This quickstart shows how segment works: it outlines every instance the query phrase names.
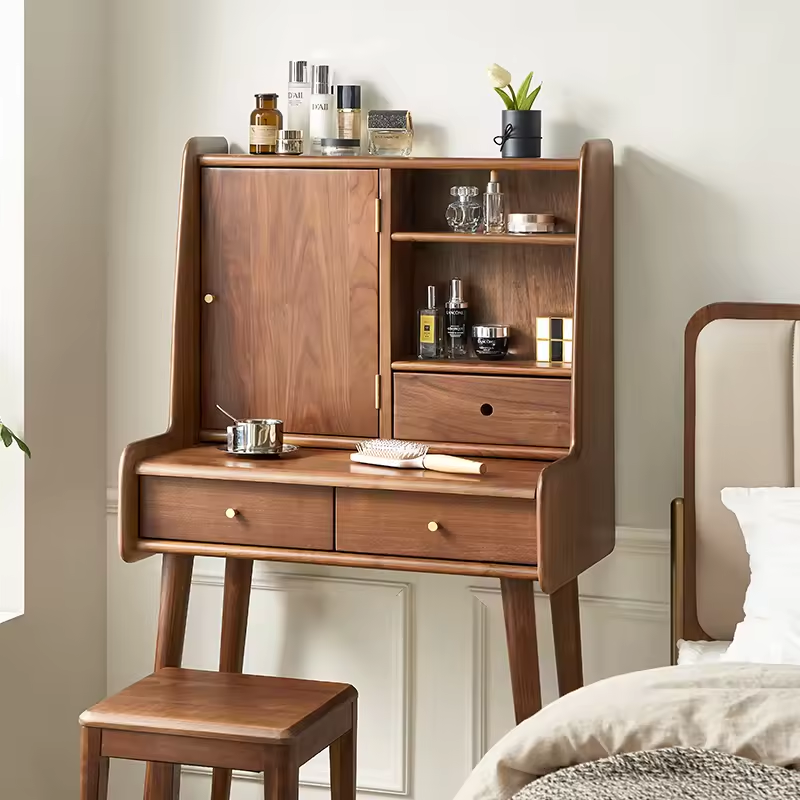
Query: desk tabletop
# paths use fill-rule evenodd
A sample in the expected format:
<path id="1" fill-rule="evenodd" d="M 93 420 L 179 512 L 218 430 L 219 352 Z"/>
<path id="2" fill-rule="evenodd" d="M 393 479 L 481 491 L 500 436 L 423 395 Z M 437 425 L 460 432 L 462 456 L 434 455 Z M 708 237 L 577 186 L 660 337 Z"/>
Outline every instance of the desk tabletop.
<path id="1" fill-rule="evenodd" d="M 291 454 L 275 459 L 253 458 L 231 455 L 221 450 L 219 444 L 204 444 L 141 460 L 137 467 L 138 475 L 293 484 L 402 491 L 534 499 L 540 472 L 552 462 L 506 459 L 482 459 L 487 466 L 487 473 L 481 476 L 448 474 L 416 469 L 394 469 L 358 464 L 350 461 L 350 451 L 302 448 Z"/>

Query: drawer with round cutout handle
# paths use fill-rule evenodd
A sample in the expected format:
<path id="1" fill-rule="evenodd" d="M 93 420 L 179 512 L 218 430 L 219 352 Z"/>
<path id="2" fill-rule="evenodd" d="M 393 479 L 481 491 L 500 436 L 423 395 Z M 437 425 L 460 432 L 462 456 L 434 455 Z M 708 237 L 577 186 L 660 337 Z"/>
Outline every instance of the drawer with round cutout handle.
<path id="1" fill-rule="evenodd" d="M 427 373 L 399 373 L 394 375 L 394 434 L 396 438 L 416 441 L 544 447 L 568 447 L 571 439 L 570 417 L 571 383 L 570 378 L 539 378 L 462 375 L 443 375 Z"/>

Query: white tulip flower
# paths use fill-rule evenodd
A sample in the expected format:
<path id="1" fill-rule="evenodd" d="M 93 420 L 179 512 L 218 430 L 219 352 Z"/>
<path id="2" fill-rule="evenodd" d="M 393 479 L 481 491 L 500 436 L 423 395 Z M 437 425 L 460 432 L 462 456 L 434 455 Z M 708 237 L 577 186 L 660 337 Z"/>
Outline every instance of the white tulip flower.
<path id="1" fill-rule="evenodd" d="M 497 64 L 495 63 L 489 66 L 487 71 L 492 87 L 499 89 L 504 89 L 510 85 L 512 78 L 511 74 L 506 70 Z"/>

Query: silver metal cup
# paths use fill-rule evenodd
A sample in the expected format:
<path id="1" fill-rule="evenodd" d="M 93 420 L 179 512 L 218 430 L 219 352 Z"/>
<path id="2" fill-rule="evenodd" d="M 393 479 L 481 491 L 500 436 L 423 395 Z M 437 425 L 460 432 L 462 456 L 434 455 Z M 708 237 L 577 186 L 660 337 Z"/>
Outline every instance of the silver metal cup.
<path id="1" fill-rule="evenodd" d="M 227 428 L 228 438 L 228 450 L 240 453 L 265 454 L 280 454 L 283 449 L 283 421 L 276 419 L 248 419 L 239 421 Z"/>

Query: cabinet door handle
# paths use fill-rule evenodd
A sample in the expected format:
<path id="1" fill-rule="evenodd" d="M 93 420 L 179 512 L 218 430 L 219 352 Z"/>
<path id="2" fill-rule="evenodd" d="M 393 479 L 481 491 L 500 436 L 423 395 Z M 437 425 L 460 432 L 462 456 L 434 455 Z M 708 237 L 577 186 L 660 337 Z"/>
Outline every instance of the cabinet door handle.
<path id="1" fill-rule="evenodd" d="M 204 295 L 204 301 L 206 304 L 210 304 L 214 302 L 216 298 L 213 294 L 208 293 Z"/>
<path id="2" fill-rule="evenodd" d="M 439 530 L 439 524 L 435 521 L 430 521 L 428 524 L 428 528 L 430 532 L 435 532 Z"/>
<path id="3" fill-rule="evenodd" d="M 232 519 L 237 516 L 238 512 L 235 508 L 228 508 L 225 512 L 225 514 L 228 519 Z"/>

